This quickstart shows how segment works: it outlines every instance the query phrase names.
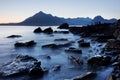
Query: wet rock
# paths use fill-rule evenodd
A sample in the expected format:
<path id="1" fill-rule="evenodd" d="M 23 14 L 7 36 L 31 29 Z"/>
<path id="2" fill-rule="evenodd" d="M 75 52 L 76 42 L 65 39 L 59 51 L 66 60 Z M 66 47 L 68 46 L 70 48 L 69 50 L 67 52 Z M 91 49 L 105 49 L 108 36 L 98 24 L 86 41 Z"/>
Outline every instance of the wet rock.
<path id="1" fill-rule="evenodd" d="M 105 49 L 118 50 L 120 50 L 120 40 L 110 39 L 107 43 L 105 47 Z"/>
<path id="2" fill-rule="evenodd" d="M 57 28 L 62 29 L 69 29 L 69 24 L 68 23 L 64 23 L 62 24 Z"/>
<path id="3" fill-rule="evenodd" d="M 37 43 L 33 41 L 28 41 L 30 42 L 21 43 L 23 42 L 18 42 L 14 44 L 16 48 L 17 47 L 30 47 L 35 45 Z"/>
<path id="4" fill-rule="evenodd" d="M 68 31 L 54 31 L 54 33 L 59 33 L 68 34 L 70 32 Z"/>
<path id="5" fill-rule="evenodd" d="M 62 38 L 58 39 L 53 40 L 55 41 L 68 41 L 68 39 Z"/>
<path id="6" fill-rule="evenodd" d="M 93 57 L 88 60 L 88 64 L 93 65 L 103 66 L 107 66 L 107 65 L 111 64 L 111 57 L 109 56 L 96 56 L 94 57 Z"/>
<path id="7" fill-rule="evenodd" d="M 11 35 L 6 38 L 18 38 L 23 36 L 20 35 Z"/>
<path id="8" fill-rule="evenodd" d="M 33 33 L 41 33 L 42 31 L 43 30 L 39 27 L 33 31 L 35 32 Z"/>
<path id="9" fill-rule="evenodd" d="M 61 67 L 60 65 L 56 65 L 53 67 L 53 71 L 58 71 L 62 68 Z"/>
<path id="10" fill-rule="evenodd" d="M 82 50 L 74 48 L 75 47 L 69 47 L 71 48 L 64 50 L 67 52 L 71 52 L 75 53 L 82 54 Z"/>
<path id="11" fill-rule="evenodd" d="M 76 58 L 73 56 L 69 56 L 68 59 L 69 59 L 73 62 L 77 64 L 81 64 L 79 65 L 83 64 L 83 60 L 82 62 L 81 60 Z"/>
<path id="12" fill-rule="evenodd" d="M 48 29 L 47 27 L 44 31 L 43 29 L 43 32 L 49 34 L 53 33 L 53 30 L 50 26 Z"/>
<path id="13" fill-rule="evenodd" d="M 79 45 L 81 47 L 90 47 L 90 43 L 88 42 L 80 42 Z"/>
<path id="14" fill-rule="evenodd" d="M 87 72 L 83 74 L 82 74 L 79 76 L 73 78 L 70 80 L 93 80 L 96 76 L 97 74 L 93 72 Z"/>
<path id="15" fill-rule="evenodd" d="M 76 42 L 80 43 L 84 42 L 84 39 L 82 39 Z"/>
<path id="16" fill-rule="evenodd" d="M 67 43 L 57 44 L 53 44 L 55 43 L 51 44 L 43 45 L 42 48 L 50 48 L 55 49 L 63 47 L 67 47 L 71 45 L 71 42 L 65 42 Z"/>
<path id="17" fill-rule="evenodd" d="M 3 77 L 10 77 L 24 75 L 24 74 L 32 76 L 37 75 L 35 76 L 39 75 L 39 76 L 43 75 L 43 71 L 41 67 L 40 68 L 41 63 L 42 62 L 40 62 L 36 59 L 30 56 L 26 55 L 20 55 L 18 56 L 12 61 L 8 63 L 7 63 L 4 65 L 3 66 L 0 70 L 1 75 L 0 76 Z"/>

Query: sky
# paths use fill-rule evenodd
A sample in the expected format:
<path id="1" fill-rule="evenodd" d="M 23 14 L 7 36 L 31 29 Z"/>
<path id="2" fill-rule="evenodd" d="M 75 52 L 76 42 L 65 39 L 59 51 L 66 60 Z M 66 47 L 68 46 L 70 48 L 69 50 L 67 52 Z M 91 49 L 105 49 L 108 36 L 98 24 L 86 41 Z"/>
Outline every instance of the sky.
<path id="1" fill-rule="evenodd" d="M 107 19 L 114 18 L 120 19 L 120 0 L 0 0 L 0 23 L 5 23 L 16 22 L 20 22 L 33 15 L 39 12 L 40 11 L 42 11 L 46 13 L 51 14 L 55 16 L 63 17 L 68 18 L 84 17 L 88 17 L 93 18 L 98 15 L 100 15 Z"/>

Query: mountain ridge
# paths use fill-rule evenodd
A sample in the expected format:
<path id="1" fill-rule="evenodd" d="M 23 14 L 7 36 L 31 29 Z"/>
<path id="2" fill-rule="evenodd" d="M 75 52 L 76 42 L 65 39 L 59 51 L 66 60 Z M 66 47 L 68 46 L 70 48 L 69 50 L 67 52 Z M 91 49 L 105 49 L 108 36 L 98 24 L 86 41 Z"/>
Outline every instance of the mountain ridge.
<path id="1" fill-rule="evenodd" d="M 82 17 L 72 18 L 67 18 L 54 16 L 50 14 L 47 14 L 41 11 L 32 16 L 27 18 L 21 22 L 17 23 L 12 23 L 4 24 L 0 24 L 1 25 L 19 25 L 34 26 L 54 26 L 59 25 L 63 23 L 68 23 L 70 25 L 88 25 L 96 23 L 94 22 L 109 23 L 113 23 L 117 21 L 117 19 L 113 19 L 115 18 L 111 19 L 107 20 L 109 19 L 105 19 L 101 16 L 100 15 L 96 16 L 92 19 L 88 17 L 86 18 Z"/>

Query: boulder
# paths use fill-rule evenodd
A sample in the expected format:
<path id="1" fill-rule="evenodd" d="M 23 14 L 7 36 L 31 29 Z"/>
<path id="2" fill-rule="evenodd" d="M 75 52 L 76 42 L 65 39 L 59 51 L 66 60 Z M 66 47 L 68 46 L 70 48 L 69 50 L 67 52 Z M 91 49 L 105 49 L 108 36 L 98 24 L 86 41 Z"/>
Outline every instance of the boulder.
<path id="1" fill-rule="evenodd" d="M 9 62 L 4 65 L 3 66 L 0 70 L 1 75 L 0 76 L 3 77 L 9 77 L 20 76 L 26 74 L 24 75 L 37 76 L 42 76 L 43 75 L 43 71 L 41 67 L 40 68 L 41 62 L 34 58 L 30 56 L 26 55 L 18 55 L 13 61 Z"/>
<path id="2" fill-rule="evenodd" d="M 41 33 L 42 31 L 43 30 L 39 27 L 33 31 L 35 32 L 33 33 Z"/>
<path id="3" fill-rule="evenodd" d="M 66 48 L 65 52 L 70 52 L 75 53 L 82 54 L 82 50 L 71 47 L 67 49 Z"/>
<path id="4" fill-rule="evenodd" d="M 61 67 L 60 65 L 56 65 L 53 67 L 53 71 L 58 71 L 62 68 Z"/>
<path id="5" fill-rule="evenodd" d="M 95 78 L 97 74 L 93 72 L 87 72 L 85 73 L 84 73 L 79 76 L 77 76 L 71 79 L 72 80 L 93 80 L 93 78 Z"/>
<path id="6" fill-rule="evenodd" d="M 53 30 L 50 26 L 48 29 L 47 27 L 44 31 L 43 29 L 43 32 L 49 34 L 53 33 Z"/>
<path id="7" fill-rule="evenodd" d="M 80 42 L 79 45 L 79 47 L 90 47 L 90 43 L 88 42 Z"/>
<path id="8" fill-rule="evenodd" d="M 97 56 L 93 57 L 88 60 L 88 64 L 91 65 L 106 66 L 109 65 L 111 62 L 111 57 L 109 56 Z"/>
<path id="9" fill-rule="evenodd" d="M 20 35 L 11 35 L 6 38 L 18 38 L 23 36 Z"/>
<path id="10" fill-rule="evenodd" d="M 27 41 L 29 42 L 21 43 L 23 42 L 18 42 L 14 44 L 16 48 L 17 47 L 30 47 L 35 45 L 37 43 L 33 41 Z"/>
<path id="11" fill-rule="evenodd" d="M 64 23 L 62 24 L 57 28 L 62 29 L 69 29 L 69 24 L 68 23 Z"/>

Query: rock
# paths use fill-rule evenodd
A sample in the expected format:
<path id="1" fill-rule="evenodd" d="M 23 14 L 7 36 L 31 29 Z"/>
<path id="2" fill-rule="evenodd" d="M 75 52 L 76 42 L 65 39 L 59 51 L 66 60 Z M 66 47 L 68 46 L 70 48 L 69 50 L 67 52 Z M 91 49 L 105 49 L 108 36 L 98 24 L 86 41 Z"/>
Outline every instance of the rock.
<path id="1" fill-rule="evenodd" d="M 43 29 L 43 32 L 49 34 L 53 33 L 53 30 L 50 26 L 48 29 L 47 27 L 44 31 Z"/>
<path id="2" fill-rule="evenodd" d="M 20 35 L 11 35 L 6 38 L 18 38 L 23 36 Z"/>
<path id="3" fill-rule="evenodd" d="M 92 65 L 105 66 L 109 65 L 111 62 L 111 57 L 109 56 L 97 56 L 93 57 L 88 60 L 88 64 Z"/>
<path id="4" fill-rule="evenodd" d="M 67 52 L 71 52 L 75 53 L 82 54 L 82 50 L 71 47 L 70 48 L 65 50 Z"/>
<path id="5" fill-rule="evenodd" d="M 14 44 L 16 48 L 17 47 L 30 47 L 35 45 L 37 43 L 33 41 L 28 41 L 30 42 L 21 43 L 23 42 L 18 42 Z"/>
<path id="6" fill-rule="evenodd" d="M 69 56 L 68 59 L 69 59 L 73 62 L 77 64 L 81 64 L 79 65 L 83 64 L 83 60 L 82 62 L 81 60 L 76 58 L 73 56 Z"/>
<path id="7" fill-rule="evenodd" d="M 76 42 L 80 43 L 84 42 L 84 39 L 82 39 Z"/>
<path id="8" fill-rule="evenodd" d="M 117 29 L 113 34 L 116 38 L 118 40 L 120 40 L 120 29 Z"/>
<path id="9" fill-rule="evenodd" d="M 120 40 L 110 39 L 107 43 L 105 47 L 105 49 L 118 50 L 120 50 Z"/>
<path id="10" fill-rule="evenodd" d="M 62 68 L 61 67 L 60 65 L 56 65 L 53 67 L 53 71 L 58 71 Z"/>
<path id="11" fill-rule="evenodd" d="M 79 76 L 73 78 L 70 80 L 93 80 L 93 78 L 95 78 L 97 74 L 93 72 L 87 72 L 83 74 L 82 74 Z"/>
<path id="12" fill-rule="evenodd" d="M 59 33 L 68 34 L 70 32 L 68 31 L 54 31 L 54 33 Z"/>
<path id="13" fill-rule="evenodd" d="M 26 55 L 20 55 L 18 56 L 12 61 L 8 63 L 7 63 L 4 65 L 3 66 L 0 70 L 1 75 L 0 76 L 3 77 L 7 77 L 20 76 L 25 74 L 26 75 L 35 76 L 33 75 L 38 74 L 36 76 L 40 75 L 39 76 L 43 75 L 43 71 L 41 67 L 40 68 L 41 63 L 42 62 L 40 62 L 36 59 L 30 56 Z"/>
<path id="14" fill-rule="evenodd" d="M 33 31 L 35 32 L 33 33 L 41 33 L 42 31 L 43 30 L 39 27 Z"/>
<path id="15" fill-rule="evenodd" d="M 62 38 L 58 39 L 53 40 L 55 41 L 68 41 L 68 39 Z"/>
<path id="16" fill-rule="evenodd" d="M 90 43 L 88 42 L 80 42 L 79 45 L 81 47 L 90 47 Z"/>
<path id="17" fill-rule="evenodd" d="M 57 28 L 62 29 L 69 29 L 69 24 L 68 23 L 64 23 L 62 24 Z"/>
<path id="18" fill-rule="evenodd" d="M 67 47 L 71 45 L 71 42 L 65 42 L 67 43 L 57 44 L 53 44 L 55 43 L 51 44 L 43 45 L 42 48 L 50 48 L 55 49 L 63 47 Z"/>

